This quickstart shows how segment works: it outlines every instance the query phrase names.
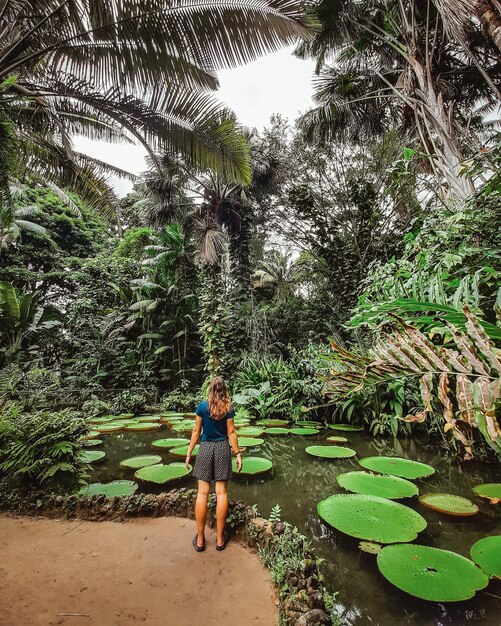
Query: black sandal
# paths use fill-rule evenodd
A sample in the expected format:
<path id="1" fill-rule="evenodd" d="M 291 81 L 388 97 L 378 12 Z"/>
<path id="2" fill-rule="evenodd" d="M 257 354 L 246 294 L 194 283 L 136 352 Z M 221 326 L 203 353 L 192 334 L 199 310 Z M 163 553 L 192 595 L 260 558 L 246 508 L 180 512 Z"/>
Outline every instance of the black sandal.
<path id="1" fill-rule="evenodd" d="M 224 531 L 224 541 L 222 545 L 217 545 L 216 543 L 216 550 L 221 551 L 223 551 L 226 547 L 228 543 L 229 539 L 229 537 L 226 531 Z"/>
<path id="2" fill-rule="evenodd" d="M 205 539 L 202 547 L 198 546 L 198 540 L 197 542 L 198 537 L 197 533 L 194 537 L 193 542 L 192 542 L 194 547 L 197 552 L 201 552 L 205 551 L 206 548 L 205 543 Z"/>

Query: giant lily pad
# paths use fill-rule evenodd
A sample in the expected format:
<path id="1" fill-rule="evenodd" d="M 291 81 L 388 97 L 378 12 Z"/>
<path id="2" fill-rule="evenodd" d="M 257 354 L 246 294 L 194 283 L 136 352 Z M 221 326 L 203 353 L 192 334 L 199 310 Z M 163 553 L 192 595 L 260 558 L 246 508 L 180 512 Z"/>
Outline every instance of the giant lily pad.
<path id="1" fill-rule="evenodd" d="M 430 476 L 435 473 L 435 469 L 429 465 L 411 460 L 397 457 L 374 456 L 360 459 L 359 464 L 366 469 L 379 473 L 392 475 L 408 479 L 416 479 Z"/>
<path id="2" fill-rule="evenodd" d="M 273 466 L 272 462 L 268 459 L 261 457 L 245 457 L 242 461 L 242 469 L 240 473 L 246 475 L 255 475 L 265 473 L 271 470 Z M 236 459 L 232 459 L 232 466 L 233 472 L 237 473 Z"/>
<path id="3" fill-rule="evenodd" d="M 134 419 L 136 422 L 145 423 L 157 422 L 161 420 L 161 416 L 159 415 L 140 415 L 142 416 L 138 416 Z"/>
<path id="4" fill-rule="evenodd" d="M 288 428 L 276 427 L 265 428 L 265 434 L 274 435 L 284 435 L 289 434 L 290 430 Z"/>
<path id="5" fill-rule="evenodd" d="M 162 461 L 162 457 L 158 455 L 141 455 L 125 459 L 120 462 L 120 466 L 130 468 L 137 469 L 159 463 Z"/>
<path id="6" fill-rule="evenodd" d="M 124 427 L 123 423 L 115 423 L 111 422 L 109 423 L 103 424 L 99 424 L 95 426 L 95 430 L 100 434 L 106 434 L 111 432 L 115 432 L 120 430 Z"/>
<path id="7" fill-rule="evenodd" d="M 261 419 L 263 420 L 259 420 L 255 423 L 259 426 L 270 427 L 284 427 L 288 425 L 288 421 L 287 420 L 275 419 Z"/>
<path id="8" fill-rule="evenodd" d="M 139 423 L 134 423 L 128 424 L 124 427 L 126 431 L 145 431 L 156 430 L 160 428 L 162 424 L 155 422 L 143 422 Z"/>
<path id="9" fill-rule="evenodd" d="M 331 496 L 319 502 L 317 506 L 318 513 L 323 520 L 338 530 L 356 538 L 382 543 L 408 542 L 414 540 L 419 532 L 426 528 L 426 520 L 412 509 L 399 503 L 387 499 L 374 496 L 354 494 L 342 494 Z"/>
<path id="10" fill-rule="evenodd" d="M 102 440 L 98 439 L 91 439 L 87 440 L 82 440 L 81 443 L 83 446 L 88 447 L 92 447 L 103 444 L 102 443 Z"/>
<path id="11" fill-rule="evenodd" d="M 260 438 L 246 437 L 239 437 L 238 440 L 239 446 L 246 447 L 254 447 L 262 445 L 264 443 L 264 439 Z"/>
<path id="12" fill-rule="evenodd" d="M 442 513 L 458 516 L 471 516 L 476 514 L 479 512 L 479 508 L 472 502 L 468 499 L 457 495 L 441 493 L 431 493 L 420 496 L 419 502 L 424 506 Z"/>
<path id="13" fill-rule="evenodd" d="M 99 432 L 96 430 L 91 430 L 84 436 L 80 437 L 80 441 L 84 441 L 98 438 L 100 436 L 100 432 Z"/>
<path id="14" fill-rule="evenodd" d="M 86 463 L 91 463 L 96 462 L 103 459 L 106 455 L 104 451 L 91 450 L 85 451 L 80 452 L 80 458 Z"/>
<path id="15" fill-rule="evenodd" d="M 190 432 L 194 429 L 195 425 L 195 422 L 182 421 L 182 422 L 175 423 L 171 424 L 171 427 L 173 431 L 178 432 Z"/>
<path id="16" fill-rule="evenodd" d="M 335 430 L 348 431 L 354 432 L 361 431 L 364 429 L 362 427 L 349 424 L 331 424 L 328 427 Z"/>
<path id="17" fill-rule="evenodd" d="M 473 488 L 474 493 L 479 496 L 490 500 L 491 504 L 498 504 L 501 500 L 501 483 L 488 483 L 484 484 L 478 485 Z"/>
<path id="18" fill-rule="evenodd" d="M 327 437 L 326 441 L 330 443 L 344 443 L 348 442 L 348 439 L 346 437 L 340 436 L 330 436 L 328 437 Z"/>
<path id="19" fill-rule="evenodd" d="M 130 413 L 119 414 L 118 417 L 120 419 L 130 419 L 134 418 L 134 414 Z"/>
<path id="20" fill-rule="evenodd" d="M 163 439 L 159 439 L 152 442 L 152 447 L 156 449 L 166 449 L 178 447 L 184 445 L 189 444 L 189 439 L 185 438 L 165 438 Z"/>
<path id="21" fill-rule="evenodd" d="M 471 558 L 475 561 L 489 577 L 496 578 L 501 578 L 501 535 L 496 535 L 483 538 L 474 543 L 470 551 Z"/>
<path id="22" fill-rule="evenodd" d="M 295 421 L 295 425 L 301 427 L 305 427 L 320 428 L 324 425 L 322 423 L 318 421 L 308 420 L 300 420 L 296 422 Z"/>
<path id="23" fill-rule="evenodd" d="M 101 424 L 109 422 L 114 420 L 115 418 L 111 416 L 104 416 L 106 417 L 102 417 L 90 418 L 86 421 L 91 424 Z"/>
<path id="24" fill-rule="evenodd" d="M 176 457 L 181 458 L 185 458 L 188 451 L 189 445 L 184 445 L 169 449 L 169 453 Z M 197 443 L 190 456 L 194 459 L 197 455 L 200 447 Z"/>
<path id="25" fill-rule="evenodd" d="M 79 493 L 86 496 L 90 496 L 103 495 L 110 498 L 117 496 L 128 496 L 133 494 L 137 490 L 138 486 L 134 481 L 126 480 L 117 480 L 109 483 L 92 483 L 81 488 Z"/>
<path id="26" fill-rule="evenodd" d="M 470 560 L 456 553 L 432 547 L 412 544 L 402 544 L 384 547 L 377 555 L 377 564 L 380 571 L 387 580 L 398 588 L 413 596 L 430 601 L 441 602 L 451 602 L 465 600 L 472 598 L 478 590 L 485 588 L 489 581 L 485 573 Z"/>
<path id="27" fill-rule="evenodd" d="M 292 434 L 305 436 L 310 435 L 318 434 L 319 430 L 315 428 L 301 427 L 293 428 L 291 428 L 289 432 Z"/>
<path id="28" fill-rule="evenodd" d="M 241 437 L 247 436 L 250 437 L 260 437 L 264 432 L 264 428 L 260 427 L 252 427 L 248 426 L 250 427 L 244 427 L 239 429 L 238 432 L 238 436 Z"/>
<path id="29" fill-rule="evenodd" d="M 305 449 L 306 452 L 311 455 L 316 457 L 329 459 L 342 458 L 346 458 L 351 457 L 356 455 L 356 451 L 350 448 L 339 446 L 316 445 L 314 446 L 310 446 Z"/>
<path id="30" fill-rule="evenodd" d="M 179 423 L 184 421 L 184 417 L 178 416 L 161 416 L 160 421 L 162 423 L 170 424 L 174 424 Z"/>
<path id="31" fill-rule="evenodd" d="M 354 493 L 366 495 L 372 495 L 389 499 L 395 499 L 411 497 L 419 493 L 417 486 L 405 479 L 393 476 L 378 475 L 360 471 L 354 471 L 341 474 L 336 477 L 337 483 L 343 488 Z"/>
<path id="32" fill-rule="evenodd" d="M 159 484 L 164 484 L 168 482 L 180 479 L 188 475 L 191 470 L 186 468 L 184 463 L 178 462 L 174 462 L 169 464 L 159 464 L 147 466 L 140 469 L 135 472 L 134 476 L 138 479 Z"/>

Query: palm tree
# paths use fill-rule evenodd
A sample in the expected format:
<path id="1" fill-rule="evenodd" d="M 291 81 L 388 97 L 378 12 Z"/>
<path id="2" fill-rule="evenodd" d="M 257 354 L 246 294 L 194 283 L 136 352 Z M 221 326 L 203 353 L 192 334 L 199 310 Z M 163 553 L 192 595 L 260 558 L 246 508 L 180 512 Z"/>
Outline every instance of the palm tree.
<path id="1" fill-rule="evenodd" d="M 260 262 L 259 267 L 254 273 L 254 288 L 260 288 L 271 287 L 275 292 L 276 297 L 278 301 L 284 301 L 293 293 L 298 281 L 299 275 L 299 267 L 296 260 L 292 258 L 289 254 L 278 251 L 269 253 L 268 257 Z"/>
<path id="2" fill-rule="evenodd" d="M 315 85 L 315 96 L 318 107 L 304 116 L 303 125 L 311 135 L 359 140 L 398 126 L 418 140 L 432 171 L 440 181 L 445 181 L 449 194 L 462 199 L 473 193 L 472 180 L 464 174 L 465 153 L 480 149 L 482 143 L 470 131 L 480 123 L 482 114 L 496 106 L 500 95 L 495 83 L 501 75 L 497 51 L 473 23 L 460 42 L 448 34 L 448 28 L 443 16 L 449 14 L 444 7 L 452 2 L 424 0 L 383 1 L 323 0 L 313 10 L 322 27 L 313 40 L 299 46 L 297 54 L 317 57 L 318 76 Z M 482 108 L 478 109 L 479 100 L 483 102 Z"/>
<path id="3" fill-rule="evenodd" d="M 126 177 L 128 173 L 77 152 L 72 145 L 72 135 L 78 133 L 91 138 L 117 142 L 142 142 L 156 164 L 156 153 L 181 154 L 189 164 L 220 171 L 242 182 L 249 180 L 249 166 L 241 137 L 229 112 L 209 94 L 219 86 L 215 70 L 247 62 L 307 34 L 307 23 L 298 0 L 147 0 L 92 2 L 88 0 L 1 0 L 0 5 L 0 86 L 0 115 L 12 121 L 15 137 L 22 160 L 28 168 L 73 189 L 101 210 L 114 211 L 113 200 L 104 175 L 112 172 Z"/>

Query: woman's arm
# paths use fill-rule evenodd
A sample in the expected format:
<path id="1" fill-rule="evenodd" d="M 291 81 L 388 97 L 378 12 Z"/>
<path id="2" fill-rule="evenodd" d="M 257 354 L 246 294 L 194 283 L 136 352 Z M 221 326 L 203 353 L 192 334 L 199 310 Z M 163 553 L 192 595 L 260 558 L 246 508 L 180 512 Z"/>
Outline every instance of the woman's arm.
<path id="1" fill-rule="evenodd" d="M 241 454 L 239 449 L 237 431 L 236 431 L 233 418 L 227 420 L 227 429 L 229 441 L 233 451 L 236 455 L 236 461 L 237 471 L 240 472 L 242 468 L 242 463 Z"/>
<path id="2" fill-rule="evenodd" d="M 191 455 L 195 447 L 199 440 L 202 428 L 202 418 L 197 415 L 196 418 L 196 422 L 194 428 L 192 432 L 187 454 L 185 461 L 185 464 L 188 470 L 190 463 Z"/>

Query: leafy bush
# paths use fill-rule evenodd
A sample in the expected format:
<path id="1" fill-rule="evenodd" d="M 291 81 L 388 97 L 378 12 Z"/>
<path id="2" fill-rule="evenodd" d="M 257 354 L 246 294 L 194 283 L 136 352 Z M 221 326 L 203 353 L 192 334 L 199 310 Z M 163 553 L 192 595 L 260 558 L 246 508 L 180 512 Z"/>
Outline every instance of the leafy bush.
<path id="1" fill-rule="evenodd" d="M 117 395 L 111 405 L 111 412 L 116 414 L 125 413 L 129 413 L 138 414 L 144 411 L 148 403 L 149 399 L 147 392 L 126 390 Z"/>
<path id="2" fill-rule="evenodd" d="M 71 411 L 53 412 L 40 412 L 20 415 L 3 413 L 0 417 L 0 474 L 5 486 L 14 489 L 19 489 L 22 493 L 43 492 L 71 493 L 86 481 L 88 465 L 81 460 L 81 445 L 78 439 L 87 432 L 88 428 L 84 421 Z"/>
<path id="3" fill-rule="evenodd" d="M 165 410 L 174 410 L 190 412 L 194 411 L 203 398 L 203 394 L 201 390 L 193 390 L 189 388 L 190 383 L 186 380 L 182 380 L 178 388 L 164 395 L 162 399 L 162 405 Z"/>
<path id="4" fill-rule="evenodd" d="M 111 408 L 110 404 L 100 400 L 95 396 L 92 396 L 89 400 L 85 401 L 82 406 L 82 411 L 86 417 L 98 417 L 107 414 L 111 413 Z"/>
<path id="5" fill-rule="evenodd" d="M 288 570 L 296 571 L 301 568 L 301 564 L 305 557 L 305 552 L 309 551 L 309 544 L 305 536 L 301 534 L 289 524 L 285 522 L 284 527 L 284 532 L 272 541 L 258 547 L 259 555 L 262 562 L 269 570 L 272 581 L 276 584 L 280 586 L 284 583 Z"/>

